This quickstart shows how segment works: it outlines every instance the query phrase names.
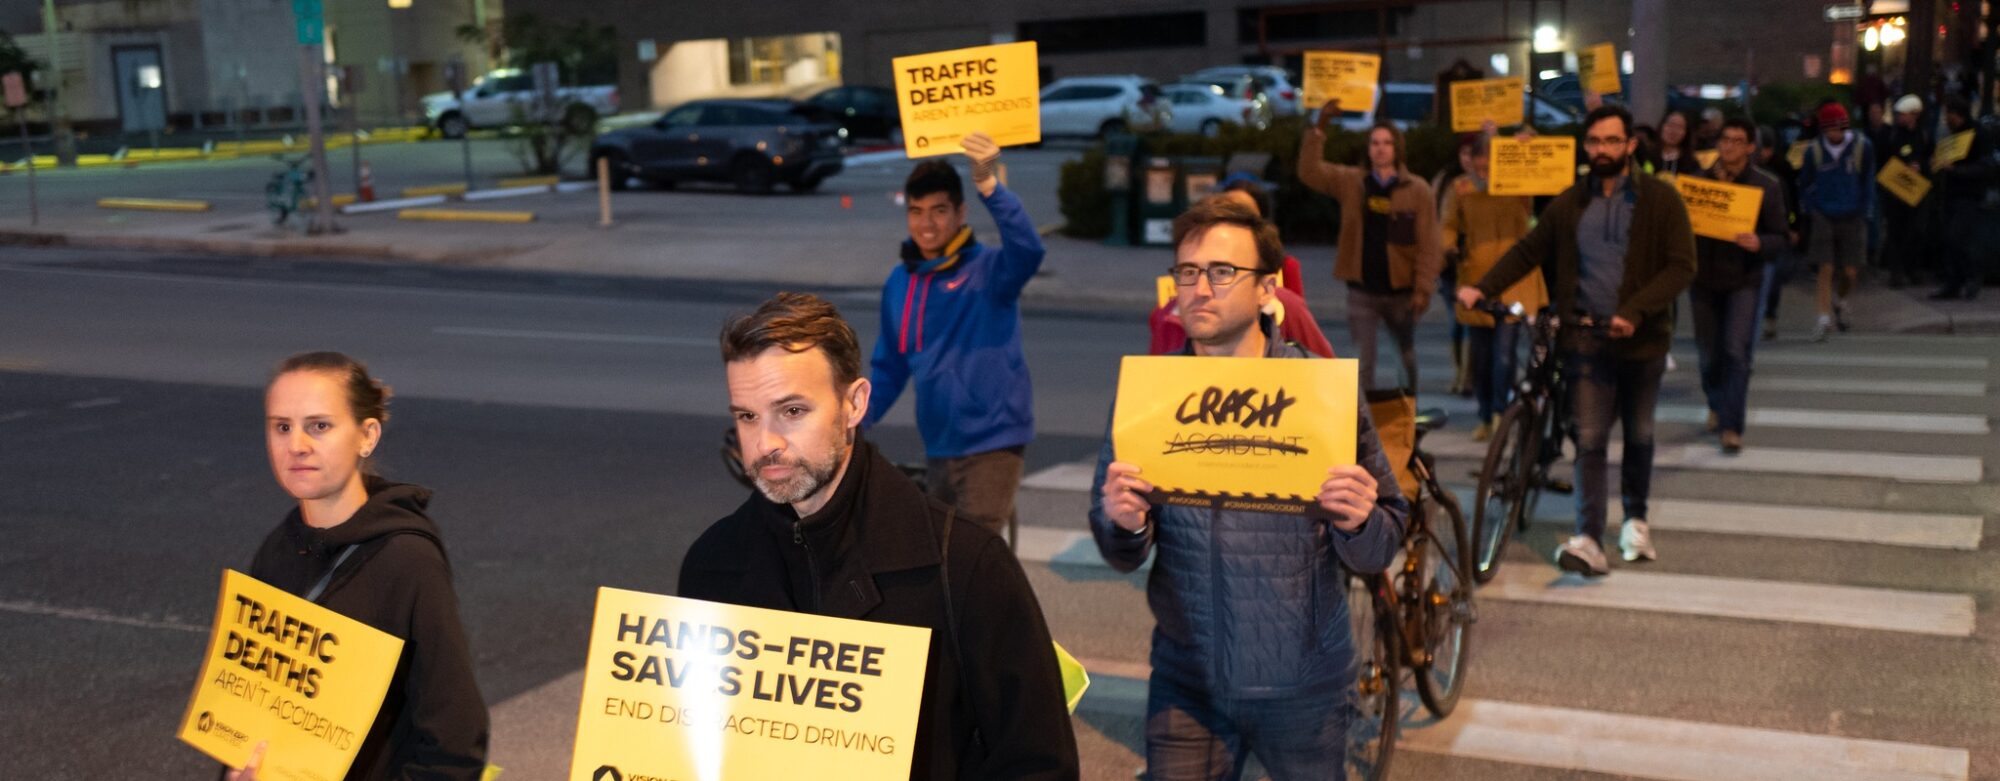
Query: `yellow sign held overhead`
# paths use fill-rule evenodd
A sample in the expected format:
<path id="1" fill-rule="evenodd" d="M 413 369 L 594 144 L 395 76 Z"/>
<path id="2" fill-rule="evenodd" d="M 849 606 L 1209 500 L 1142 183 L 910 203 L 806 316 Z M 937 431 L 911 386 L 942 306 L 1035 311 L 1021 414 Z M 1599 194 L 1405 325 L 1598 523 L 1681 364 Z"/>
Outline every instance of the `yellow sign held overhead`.
<path id="1" fill-rule="evenodd" d="M 1614 44 L 1606 42 L 1592 46 L 1578 53 L 1578 70 L 1587 90 L 1602 95 L 1618 94 L 1622 91 L 1617 51 Z"/>
<path id="2" fill-rule="evenodd" d="M 1810 139 L 1798 141 L 1792 144 L 1787 151 L 1786 156 L 1787 161 L 1794 171 L 1801 170 L 1804 165 L 1805 155 L 1814 142 Z"/>
<path id="3" fill-rule="evenodd" d="M 177 737 L 228 767 L 241 768 L 259 743 L 267 743 L 257 777 L 277 781 L 336 781 L 344 777 L 376 719 L 400 658 L 403 640 L 235 571 L 224 571 L 216 616 L 198 680 Z"/>
<path id="4" fill-rule="evenodd" d="M 1036 42 L 1028 41 L 899 57 L 891 61 L 908 157 L 917 158 L 962 152 L 961 139 L 974 132 L 984 132 L 1002 147 L 1041 141 L 1038 57 Z"/>
<path id="5" fill-rule="evenodd" d="M 1119 460 L 1137 465 L 1169 504 L 1306 515 L 1317 510 L 1316 496 L 1331 467 L 1355 463 L 1358 420 L 1358 363 L 1353 360 L 1312 359 L 1302 360 L 1176 356 L 1128 356 L 1122 360 L 1113 428 L 1114 447 Z"/>
<path id="6" fill-rule="evenodd" d="M 1719 158 L 1719 151 L 1711 149 L 1712 150 L 1700 150 L 1695 152 L 1695 157 L 1698 165 L 1701 170 L 1705 171 L 1713 167 Z"/>
<path id="7" fill-rule="evenodd" d="M 1450 86 L 1453 131 L 1462 133 L 1481 130 L 1485 122 L 1490 121 L 1501 127 L 1523 124 L 1525 104 L 1525 81 L 1518 77 L 1454 82 Z"/>
<path id="8" fill-rule="evenodd" d="M 1932 186 L 1931 182 L 1914 168 L 1908 165 L 1900 158 L 1891 156 L 1878 175 L 1877 180 L 1882 187 L 1910 206 L 1917 206 L 1927 195 Z"/>
<path id="9" fill-rule="evenodd" d="M 1966 158 L 1969 154 L 1974 140 L 1974 131 L 1967 130 L 1945 137 L 1937 142 L 1932 159 L 1931 171 L 1935 172 Z"/>
<path id="10" fill-rule="evenodd" d="M 1567 190 L 1574 182 L 1577 174 L 1575 139 L 1570 137 L 1543 137 L 1526 140 L 1511 138 L 1494 138 L 1491 145 L 1489 193 L 1496 196 L 1555 195 Z"/>
<path id="11" fill-rule="evenodd" d="M 1308 111 L 1320 109 L 1328 100 L 1339 99 L 1342 111 L 1364 112 L 1373 109 L 1380 72 L 1381 60 L 1379 55 L 1336 51 L 1309 51 L 1304 54 L 1304 102 Z"/>
<path id="12" fill-rule="evenodd" d="M 1732 242 L 1741 234 L 1756 232 L 1756 224 L 1764 192 L 1762 188 L 1731 183 L 1690 175 L 1678 177 L 1674 183 L 1686 206 L 1693 232 L 1699 236 Z"/>
<path id="13" fill-rule="evenodd" d="M 855 781 L 909 777 L 930 642 L 930 629 L 714 603 L 612 588 L 600 588 L 589 646 L 577 734 L 569 779 L 577 781 L 638 777 L 698 781 L 810 777 L 832 781 Z"/>

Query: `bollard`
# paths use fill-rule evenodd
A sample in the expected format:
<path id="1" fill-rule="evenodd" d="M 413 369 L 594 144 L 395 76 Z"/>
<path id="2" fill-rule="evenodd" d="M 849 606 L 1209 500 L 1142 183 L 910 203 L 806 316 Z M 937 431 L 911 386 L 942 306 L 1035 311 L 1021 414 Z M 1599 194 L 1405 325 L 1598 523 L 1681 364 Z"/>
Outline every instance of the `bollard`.
<path id="1" fill-rule="evenodd" d="M 600 208 L 600 227 L 608 227 L 612 225 L 610 193 L 610 183 L 609 162 L 608 157 L 600 157 L 597 161 L 597 173 Z"/>

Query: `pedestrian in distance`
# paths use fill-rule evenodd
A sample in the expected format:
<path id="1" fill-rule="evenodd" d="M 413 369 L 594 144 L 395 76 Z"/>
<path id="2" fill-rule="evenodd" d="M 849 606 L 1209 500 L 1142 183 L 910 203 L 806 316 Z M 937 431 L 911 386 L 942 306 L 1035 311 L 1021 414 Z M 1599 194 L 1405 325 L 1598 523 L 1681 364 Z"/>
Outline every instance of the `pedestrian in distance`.
<path id="1" fill-rule="evenodd" d="M 1636 146 L 1630 114 L 1622 107 L 1606 104 L 1586 116 L 1583 146 L 1590 156 L 1590 172 L 1548 205 L 1533 228 L 1478 281 L 1459 290 L 1459 304 L 1469 308 L 1498 295 L 1536 269 L 1542 270 L 1555 312 L 1570 324 L 1559 337 L 1566 382 L 1570 382 L 1576 443 L 1575 471 L 1579 493 L 1575 531 L 1555 552 L 1560 568 L 1594 578 L 1610 574 L 1601 539 L 1605 531 L 1608 496 L 1608 445 L 1612 423 L 1620 423 L 1625 434 L 1620 487 L 1626 517 L 1618 543 L 1627 562 L 1657 559 L 1646 518 L 1653 465 L 1655 410 L 1673 334 L 1672 304 L 1695 275 L 1695 248 L 1687 210 L 1673 185 L 1634 169 L 1631 156 Z"/>
<path id="2" fill-rule="evenodd" d="M 1765 267 L 1779 257 L 1787 240 L 1783 186 L 1776 175 L 1752 164 L 1757 129 L 1745 119 L 1727 119 L 1718 141 L 1716 163 L 1698 176 L 1759 189 L 1762 193 L 1755 231 L 1738 234 L 1732 241 L 1697 236 L 1696 275 L 1688 293 L 1699 353 L 1700 380 L 1709 410 L 1707 430 L 1718 435 L 1723 454 L 1740 454 L 1747 415 L 1747 397 Z"/>
<path id="3" fill-rule="evenodd" d="M 1771 126 L 1759 127 L 1757 164 L 1778 177 L 1783 188 L 1787 225 L 1786 242 L 1774 260 L 1766 263 L 1762 297 L 1762 341 L 1774 341 L 1778 336 L 1777 320 L 1784 287 L 1790 284 L 1803 238 L 1797 191 L 1795 184 L 1797 171 L 1791 164 L 1779 133 Z"/>
<path id="4" fill-rule="evenodd" d="M 997 179 L 1000 148 L 987 134 L 974 132 L 963 140 L 976 191 L 999 229 L 998 245 L 981 244 L 967 223 L 964 188 L 958 172 L 943 158 L 916 164 L 904 186 L 908 236 L 901 245 L 901 261 L 888 276 L 882 291 L 879 337 L 869 366 L 873 392 L 862 428 L 873 428 L 889 412 L 908 384 L 914 386 L 916 420 L 926 448 L 928 490 L 934 496 L 1011 541 L 1025 449 L 1034 436 L 1031 382 L 1022 347 L 1020 301 L 1022 291 L 1039 269 L 1045 252 L 1040 236 L 1018 198 Z"/>
<path id="5" fill-rule="evenodd" d="M 1818 110 L 1819 137 L 1808 147 L 1797 179 L 1801 208 L 1810 221 L 1809 259 L 1818 266 L 1818 317 L 1811 336 L 1816 341 L 1825 341 L 1833 330 L 1848 330 L 1846 298 L 1857 283 L 1866 252 L 1867 222 L 1875 212 L 1876 172 L 1873 146 L 1863 135 L 1849 131 L 1847 109 L 1837 102 L 1827 103 Z"/>
<path id="6" fill-rule="evenodd" d="M 1001 536 L 929 495 L 861 437 L 858 426 L 869 406 L 873 383 L 862 377 L 857 337 L 832 304 L 809 294 L 781 293 L 723 326 L 720 342 L 740 460 L 756 489 L 734 512 L 710 526 L 687 551 L 681 565 L 678 593 L 682 598 L 931 629 L 910 777 L 916 781 L 1073 781 L 1079 775 L 1076 745 L 1050 633 L 1024 573 Z"/>
<path id="7" fill-rule="evenodd" d="M 380 710 L 347 774 L 348 781 L 425 778 L 446 781 L 477 781 L 486 770 L 489 715 L 478 688 L 440 529 L 426 514 L 432 492 L 417 485 L 389 481 L 375 474 L 370 459 L 381 444 L 391 392 L 359 362 L 333 351 L 296 354 L 281 364 L 265 391 L 265 440 L 276 481 L 298 504 L 261 543 L 248 573 L 256 579 L 404 640 L 402 655 Z M 225 772 L 225 781 L 252 781 L 265 753 L 260 745 L 245 768 Z"/>
<path id="8" fill-rule="evenodd" d="M 1506 251 L 1527 234 L 1533 214 L 1532 196 L 1497 196 L 1488 192 L 1491 141 L 1498 129 L 1491 123 L 1465 147 L 1470 157 L 1466 173 L 1448 184 L 1440 221 L 1445 247 L 1464 246 L 1456 259 L 1457 279 L 1473 281 L 1481 279 Z M 1486 442 L 1510 399 L 1515 369 L 1514 359 L 1521 322 L 1496 322 L 1491 315 L 1454 304 L 1456 320 L 1468 330 L 1467 356 L 1470 367 L 1469 375 L 1479 414 L 1472 439 Z M 1520 306 L 1526 314 L 1536 313 L 1546 304 L 1547 294 L 1540 270 L 1534 270 L 1499 295 L 1501 302 Z M 1533 137 L 1533 130 L 1524 130 L 1520 136 Z"/>
<path id="9" fill-rule="evenodd" d="M 1884 189 L 1877 195 L 1887 238 L 1882 248 L 1882 263 L 1888 273 L 1888 286 L 1892 289 L 1903 288 L 1914 280 L 1919 262 L 1927 256 L 1924 226 L 1928 213 L 1928 199 L 1910 205 Z M 1919 173 L 1928 172 L 1933 143 L 1920 123 L 1925 104 L 1917 95 L 1905 95 L 1894 103 L 1894 123 L 1879 134 L 1882 140 L 1877 148 L 1881 166 L 1896 159 Z"/>
<path id="10" fill-rule="evenodd" d="M 1995 143 L 1991 131 L 1978 127 L 1972 118 L 1970 105 L 1963 97 L 1953 96 L 1945 100 L 1944 115 L 1947 133 L 1973 133 L 1971 146 L 1966 157 L 1939 168 L 1935 175 L 1942 214 L 1942 259 L 1941 288 L 1929 298 L 1935 300 L 1963 299 L 1970 300 L 1976 298 L 1990 269 L 1989 247 L 1982 242 L 1984 202 L 2000 170 L 1994 158 Z"/>
<path id="11" fill-rule="evenodd" d="M 1153 559 L 1147 599 L 1156 620 L 1146 716 L 1146 777 L 1154 781 L 1235 781 L 1253 753 L 1276 781 L 1304 781 L 1343 777 L 1354 654 L 1346 603 L 1347 573 L 1376 573 L 1387 568 L 1400 547 L 1409 511 L 1364 405 L 1358 405 L 1357 449 L 1351 465 L 1330 467 L 1307 516 L 1150 503 L 1152 488 L 1138 466 L 1120 458 L 1109 435 L 1102 446 L 1094 477 L 1089 523 L 1101 556 L 1120 572 L 1130 572 Z M 1275 229 L 1253 210 L 1229 199 L 1210 198 L 1179 216 L 1172 227 L 1177 260 L 1173 272 L 1190 339 L 1185 355 L 1287 360 L 1309 358 L 1301 347 L 1282 341 L 1264 308 L 1272 301 L 1283 251 Z"/>
<path id="12" fill-rule="evenodd" d="M 1324 160 L 1327 125 L 1341 115 L 1337 99 L 1322 107 L 1318 120 L 1304 135 L 1298 161 L 1298 176 L 1303 184 L 1338 201 L 1342 213 L 1334 276 L 1347 284 L 1348 322 L 1359 360 L 1362 389 L 1374 389 L 1378 331 L 1385 326 L 1399 348 L 1404 380 L 1411 389 L 1418 387 L 1414 326 L 1428 308 L 1444 263 L 1436 221 L 1436 206 L 1429 184 L 1406 169 L 1404 135 L 1384 119 L 1369 130 L 1365 166 L 1340 165 Z"/>

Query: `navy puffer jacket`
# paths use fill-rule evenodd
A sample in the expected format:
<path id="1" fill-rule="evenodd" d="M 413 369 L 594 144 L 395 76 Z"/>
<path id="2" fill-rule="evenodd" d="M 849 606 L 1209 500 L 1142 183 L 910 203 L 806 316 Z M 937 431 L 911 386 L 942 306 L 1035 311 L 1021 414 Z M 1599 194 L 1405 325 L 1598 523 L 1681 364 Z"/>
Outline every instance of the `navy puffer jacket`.
<path id="1" fill-rule="evenodd" d="M 1352 683 L 1353 647 L 1345 596 L 1348 572 L 1383 572 L 1390 564 L 1403 538 L 1410 507 L 1401 494 L 1364 404 L 1357 432 L 1357 463 L 1365 466 L 1380 484 L 1376 507 L 1366 524 L 1351 534 L 1334 529 L 1330 522 L 1296 516 L 1155 505 L 1143 533 L 1129 533 L 1115 525 L 1102 509 L 1102 493 L 1108 467 L 1116 458 L 1110 436 L 1105 439 L 1096 468 L 1090 517 L 1093 535 L 1104 559 L 1119 571 L 1132 572 L 1158 551 L 1148 582 L 1148 601 L 1157 623 L 1150 660 L 1155 674 L 1219 698 L 1256 700 L 1331 695 Z M 1296 345 L 1271 338 L 1266 358 L 1308 358 L 1308 354 Z"/>

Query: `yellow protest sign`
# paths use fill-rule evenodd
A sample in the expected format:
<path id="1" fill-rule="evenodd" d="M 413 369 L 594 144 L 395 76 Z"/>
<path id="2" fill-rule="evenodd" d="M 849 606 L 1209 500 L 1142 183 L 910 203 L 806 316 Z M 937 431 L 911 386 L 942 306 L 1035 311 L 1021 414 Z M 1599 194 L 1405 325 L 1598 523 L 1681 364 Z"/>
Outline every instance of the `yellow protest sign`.
<path id="1" fill-rule="evenodd" d="M 601 587 L 591 633 L 570 781 L 647 778 L 705 781 L 810 777 L 832 781 L 909 777 L 930 641 L 930 629 L 730 605 Z"/>
<path id="2" fill-rule="evenodd" d="M 215 620 L 198 680 L 177 737 L 229 767 L 242 767 L 258 743 L 268 743 L 257 778 L 269 781 L 338 781 L 345 776 L 377 716 L 401 654 L 402 640 L 236 571 L 224 571 Z"/>
<path id="3" fill-rule="evenodd" d="M 1951 135 L 1939 140 L 1933 153 L 1931 169 L 1935 172 L 1965 158 L 1969 155 L 1974 139 L 1974 131 L 1968 130 Z"/>
<path id="4" fill-rule="evenodd" d="M 1304 514 L 1317 509 L 1315 498 L 1331 467 L 1355 463 L 1358 410 L 1358 363 L 1354 360 L 1233 358 L 1181 356 L 1128 356 L 1122 360 L 1113 426 L 1114 447 L 1119 460 L 1137 465 L 1167 503 L 1235 510 Z"/>
<path id="5" fill-rule="evenodd" d="M 1796 171 L 1802 169 L 1804 165 L 1805 154 L 1815 141 L 1808 139 L 1795 142 L 1789 148 L 1786 154 L 1786 158 L 1792 169 Z"/>
<path id="6" fill-rule="evenodd" d="M 1578 53 L 1578 69 L 1586 89 L 1600 95 L 1616 94 L 1622 91 L 1617 53 L 1614 44 L 1606 42 L 1592 46 Z"/>
<path id="7" fill-rule="evenodd" d="M 1719 157 L 1719 151 L 1711 149 L 1712 150 L 1700 150 L 1695 152 L 1696 161 L 1700 169 L 1706 171 L 1714 166 Z"/>
<path id="8" fill-rule="evenodd" d="M 1570 137 L 1537 137 L 1527 140 L 1512 138 L 1493 138 L 1490 149 L 1490 172 L 1489 193 L 1496 196 L 1553 195 L 1561 193 L 1574 183 L 1577 172 L 1575 139 Z"/>
<path id="9" fill-rule="evenodd" d="M 1900 158 L 1891 156 L 1878 175 L 1877 180 L 1882 187 L 1910 206 L 1917 206 L 1925 197 L 1933 184 L 1914 168 L 1908 165 Z"/>
<path id="10" fill-rule="evenodd" d="M 1038 52 L 1034 41 L 1027 41 L 899 57 L 891 61 L 908 157 L 915 158 L 962 152 L 961 139 L 974 132 L 985 132 L 1001 146 L 1037 143 L 1041 140 L 1039 97 Z"/>
<path id="11" fill-rule="evenodd" d="M 1381 62 L 1379 55 L 1334 51 L 1309 51 L 1304 54 L 1304 102 L 1309 111 L 1318 109 L 1329 100 L 1338 99 L 1343 111 L 1366 112 L 1374 106 Z"/>
<path id="12" fill-rule="evenodd" d="M 1693 232 L 1699 236 L 1733 242 L 1739 234 L 1756 233 L 1756 224 L 1764 192 L 1761 188 L 1724 182 L 1692 175 L 1678 177 L 1674 182 L 1686 206 Z"/>
<path id="13" fill-rule="evenodd" d="M 1177 297 L 1177 287 L 1172 275 L 1162 275 L 1156 279 L 1156 291 L 1158 300 L 1156 308 L 1164 307 Z"/>
<path id="14" fill-rule="evenodd" d="M 1480 130 L 1488 120 L 1501 127 L 1522 124 L 1524 115 L 1525 101 L 1525 81 L 1517 77 L 1453 82 L 1450 87 L 1453 132 L 1471 132 Z"/>

